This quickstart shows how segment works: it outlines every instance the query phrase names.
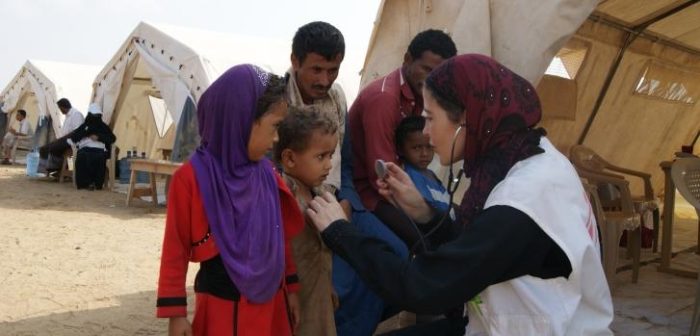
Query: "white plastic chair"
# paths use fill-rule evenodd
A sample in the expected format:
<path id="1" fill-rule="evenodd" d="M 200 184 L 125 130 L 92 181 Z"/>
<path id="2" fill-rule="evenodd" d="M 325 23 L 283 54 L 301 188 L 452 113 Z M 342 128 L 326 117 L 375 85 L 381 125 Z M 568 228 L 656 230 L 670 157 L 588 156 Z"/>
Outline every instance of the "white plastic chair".
<path id="1" fill-rule="evenodd" d="M 678 158 L 673 164 L 671 170 L 672 179 L 681 196 L 694 206 L 696 210 L 700 215 L 700 158 Z M 698 334 L 698 330 L 700 326 L 700 279 L 697 285 L 693 317 L 691 322 L 690 335 L 693 336 Z"/>
<path id="2" fill-rule="evenodd" d="M 634 211 L 634 206 L 630 194 L 628 181 L 622 179 L 594 173 L 577 169 L 578 175 L 588 183 L 583 185 L 588 194 L 600 231 L 603 256 L 602 262 L 611 292 L 615 286 L 615 277 L 618 267 L 618 253 L 620 240 L 624 231 L 627 231 L 627 253 L 632 259 L 632 283 L 637 283 L 639 274 L 641 250 L 641 219 L 639 214 Z M 612 184 L 621 193 L 620 210 L 603 210 L 596 186 L 602 183 Z"/>

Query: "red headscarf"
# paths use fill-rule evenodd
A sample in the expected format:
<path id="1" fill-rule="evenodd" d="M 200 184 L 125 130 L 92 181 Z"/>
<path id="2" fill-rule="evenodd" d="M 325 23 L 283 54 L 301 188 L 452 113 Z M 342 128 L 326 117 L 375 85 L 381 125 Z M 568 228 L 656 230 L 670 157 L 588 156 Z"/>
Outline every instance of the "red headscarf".
<path id="1" fill-rule="evenodd" d="M 459 211 L 458 221 L 466 225 L 481 211 L 486 200 L 492 189 L 503 179 L 514 164 L 532 156 L 544 152 L 539 146 L 540 139 L 545 133 L 543 128 L 532 129 L 541 120 L 541 106 L 534 87 L 526 80 L 489 57 L 475 54 L 465 54 L 451 58 L 432 71 L 425 83 L 436 99 L 455 103 L 464 109 L 466 114 L 466 134 L 464 158 L 464 174 L 471 179 L 471 183 L 463 198 Z"/>

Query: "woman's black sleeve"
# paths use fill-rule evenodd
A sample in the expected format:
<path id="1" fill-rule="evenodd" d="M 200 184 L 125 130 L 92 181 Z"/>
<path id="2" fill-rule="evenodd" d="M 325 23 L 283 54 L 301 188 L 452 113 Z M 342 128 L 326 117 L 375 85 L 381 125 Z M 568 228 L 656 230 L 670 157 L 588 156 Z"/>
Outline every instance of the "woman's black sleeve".
<path id="1" fill-rule="evenodd" d="M 397 256 L 387 244 L 380 240 L 363 235 L 352 225 L 345 221 L 337 221 L 322 232 L 323 239 L 331 249 L 350 264 L 370 287 L 390 304 L 412 312 L 438 314 L 467 301 L 491 285 L 529 274 L 541 278 L 568 277 L 571 271 L 570 262 L 561 249 L 532 219 L 517 209 L 506 206 L 494 206 L 485 210 L 453 240 L 438 247 L 434 250 L 420 254 L 410 261 Z"/>

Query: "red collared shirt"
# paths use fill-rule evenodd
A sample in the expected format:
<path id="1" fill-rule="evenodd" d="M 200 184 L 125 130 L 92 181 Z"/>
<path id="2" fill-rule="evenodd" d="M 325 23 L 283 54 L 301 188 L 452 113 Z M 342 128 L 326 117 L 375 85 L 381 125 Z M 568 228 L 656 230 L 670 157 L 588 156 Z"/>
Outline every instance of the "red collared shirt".
<path id="1" fill-rule="evenodd" d="M 422 97 L 414 95 L 413 91 L 403 77 L 401 67 L 387 75 L 374 81 L 361 91 L 349 111 L 348 117 L 353 156 L 353 180 L 355 187 L 361 198 L 363 203 L 369 210 L 373 211 L 381 197 L 378 193 L 376 183 L 377 177 L 374 169 L 375 161 L 381 159 L 387 162 L 397 162 L 398 158 L 394 138 L 395 130 L 404 117 L 421 115 L 423 108 Z"/>

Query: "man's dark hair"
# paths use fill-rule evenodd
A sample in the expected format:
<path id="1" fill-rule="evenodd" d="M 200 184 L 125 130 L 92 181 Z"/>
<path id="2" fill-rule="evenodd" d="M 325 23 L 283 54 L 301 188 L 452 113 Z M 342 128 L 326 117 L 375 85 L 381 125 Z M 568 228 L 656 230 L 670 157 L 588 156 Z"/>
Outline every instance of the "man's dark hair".
<path id="1" fill-rule="evenodd" d="M 344 56 L 345 50 L 345 44 L 343 34 L 335 27 L 327 22 L 317 21 L 306 24 L 298 29 L 293 39 L 292 48 L 292 52 L 301 64 L 309 53 L 316 53 L 322 56 L 327 60 L 333 60 L 339 54 Z"/>
<path id="2" fill-rule="evenodd" d="M 417 34 L 409 44 L 408 51 L 414 60 L 420 59 L 425 51 L 430 51 L 440 56 L 444 59 L 450 58 L 456 55 L 457 51 L 456 47 L 451 37 L 442 31 L 433 29 L 429 29 Z"/>
<path id="3" fill-rule="evenodd" d="M 306 150 L 314 133 L 318 131 L 324 134 L 336 134 L 338 127 L 337 123 L 327 115 L 309 107 L 302 109 L 294 106 L 290 106 L 286 117 L 280 124 L 278 130 L 278 135 L 279 139 L 274 148 L 274 158 L 277 162 L 281 163 L 282 152 L 286 149 L 290 149 L 296 152 L 300 152 Z"/>
<path id="4" fill-rule="evenodd" d="M 425 125 L 425 121 L 424 117 L 420 116 L 411 116 L 403 119 L 399 124 L 395 131 L 395 145 L 398 153 L 401 148 L 408 135 L 415 132 L 422 132 Z"/>
<path id="5" fill-rule="evenodd" d="M 25 110 L 21 109 L 20 109 L 16 112 L 20 115 L 21 115 L 26 118 L 27 112 Z"/>
<path id="6" fill-rule="evenodd" d="M 256 107 L 255 120 L 258 120 L 264 116 L 269 110 L 270 106 L 274 104 L 283 100 L 285 96 L 286 90 L 286 80 L 274 74 L 270 74 L 268 83 L 265 91 L 262 96 L 258 99 Z"/>
<path id="7" fill-rule="evenodd" d="M 69 100 L 65 98 L 62 98 L 57 101 L 57 105 L 60 107 L 68 109 L 72 108 L 72 106 Z"/>

